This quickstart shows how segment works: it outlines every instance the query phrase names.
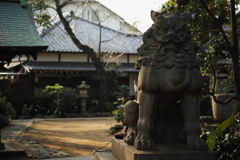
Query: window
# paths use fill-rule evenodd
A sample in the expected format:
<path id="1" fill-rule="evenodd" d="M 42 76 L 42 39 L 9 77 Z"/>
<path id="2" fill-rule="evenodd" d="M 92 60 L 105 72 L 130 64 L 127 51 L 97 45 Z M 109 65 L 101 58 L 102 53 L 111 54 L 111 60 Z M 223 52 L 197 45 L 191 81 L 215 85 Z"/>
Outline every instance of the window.
<path id="1" fill-rule="evenodd" d="M 92 10 L 87 10 L 87 16 L 83 16 L 87 18 L 86 19 L 90 20 L 88 21 L 98 22 L 99 20 L 98 21 L 99 16 L 99 12 L 97 9 L 96 11 Z"/>
<path id="2" fill-rule="evenodd" d="M 92 11 L 92 21 L 97 22 L 99 21 L 99 12 L 97 11 Z"/>

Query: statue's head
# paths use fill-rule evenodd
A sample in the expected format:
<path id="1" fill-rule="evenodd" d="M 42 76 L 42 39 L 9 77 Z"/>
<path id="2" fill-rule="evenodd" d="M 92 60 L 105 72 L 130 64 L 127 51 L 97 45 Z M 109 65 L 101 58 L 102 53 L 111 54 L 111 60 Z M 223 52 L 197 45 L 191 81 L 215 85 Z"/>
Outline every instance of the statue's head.
<path id="1" fill-rule="evenodd" d="M 180 43 L 187 40 L 186 39 L 190 37 L 190 31 L 187 25 L 186 25 L 189 21 L 191 18 L 191 13 L 188 12 L 184 13 L 172 13 L 160 12 L 162 13 L 151 11 L 151 17 L 154 22 L 154 23 L 150 29 L 146 32 L 151 32 L 151 35 L 154 36 L 155 40 L 159 42 L 164 43 L 169 42 Z"/>
<path id="2" fill-rule="evenodd" d="M 191 37 L 190 29 L 187 24 L 190 20 L 192 18 L 191 13 L 187 12 L 183 13 L 176 12 L 178 13 L 157 12 L 151 11 L 151 17 L 154 23 L 152 25 L 143 35 L 143 44 L 138 48 L 138 52 L 141 57 L 137 64 L 137 69 L 141 68 L 141 65 L 144 65 L 153 61 L 157 63 L 155 66 L 160 65 L 156 68 L 164 67 L 166 59 L 173 62 L 168 67 L 175 65 L 176 66 L 182 66 L 183 62 L 186 63 L 187 68 L 193 67 L 192 62 L 195 63 L 195 47 Z M 191 60 L 191 64 L 190 63 Z"/>

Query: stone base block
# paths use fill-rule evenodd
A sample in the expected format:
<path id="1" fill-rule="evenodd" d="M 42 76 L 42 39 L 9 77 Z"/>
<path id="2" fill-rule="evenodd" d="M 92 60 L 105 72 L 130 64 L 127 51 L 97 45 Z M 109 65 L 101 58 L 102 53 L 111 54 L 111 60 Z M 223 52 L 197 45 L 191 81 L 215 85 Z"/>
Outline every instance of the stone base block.
<path id="1" fill-rule="evenodd" d="M 5 148 L 5 147 L 4 143 L 1 143 L 0 141 L 0 150 L 6 149 Z"/>
<path id="2" fill-rule="evenodd" d="M 156 150 L 145 151 L 141 151 L 136 149 L 132 146 L 130 146 L 123 142 L 123 140 L 120 140 L 113 137 L 112 140 L 112 153 L 120 160 L 216 160 L 217 156 L 215 152 L 211 151 L 197 151 L 188 149 L 186 145 L 182 144 L 172 143 L 164 143 L 156 144 Z"/>
<path id="3" fill-rule="evenodd" d="M 94 160 L 118 160 L 120 159 L 116 158 L 117 157 L 113 155 L 112 152 L 108 151 L 100 152 L 102 151 L 98 152 L 99 151 L 95 152 L 94 156 Z"/>

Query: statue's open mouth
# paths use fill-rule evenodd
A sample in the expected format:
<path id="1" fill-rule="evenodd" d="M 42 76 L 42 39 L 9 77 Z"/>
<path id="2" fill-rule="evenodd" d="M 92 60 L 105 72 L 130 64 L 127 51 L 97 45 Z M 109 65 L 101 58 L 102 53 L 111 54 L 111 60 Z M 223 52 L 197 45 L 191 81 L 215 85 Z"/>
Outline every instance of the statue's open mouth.
<path id="1" fill-rule="evenodd" d="M 162 51 L 166 53 L 170 52 L 174 52 L 174 53 L 179 51 L 179 50 L 176 44 L 172 43 L 167 43 L 162 46 Z"/>

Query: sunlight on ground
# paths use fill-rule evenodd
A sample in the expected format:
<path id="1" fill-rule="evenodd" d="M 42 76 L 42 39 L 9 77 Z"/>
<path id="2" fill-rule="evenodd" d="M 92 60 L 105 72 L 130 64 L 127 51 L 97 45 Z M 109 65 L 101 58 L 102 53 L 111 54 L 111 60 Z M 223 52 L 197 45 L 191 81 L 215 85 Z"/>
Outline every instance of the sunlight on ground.
<path id="1" fill-rule="evenodd" d="M 72 120 L 64 121 L 64 118 L 63 121 L 43 121 L 35 123 L 34 125 L 25 131 L 24 135 L 31 139 L 35 140 L 42 145 L 45 145 L 53 148 L 58 149 L 71 155 L 72 156 L 76 156 L 91 155 L 93 154 L 93 150 L 97 150 L 108 143 L 112 139 L 113 135 L 107 132 L 110 127 L 116 124 L 115 120 L 87 120 Z M 102 150 L 111 150 L 111 144 L 109 144 Z"/>

